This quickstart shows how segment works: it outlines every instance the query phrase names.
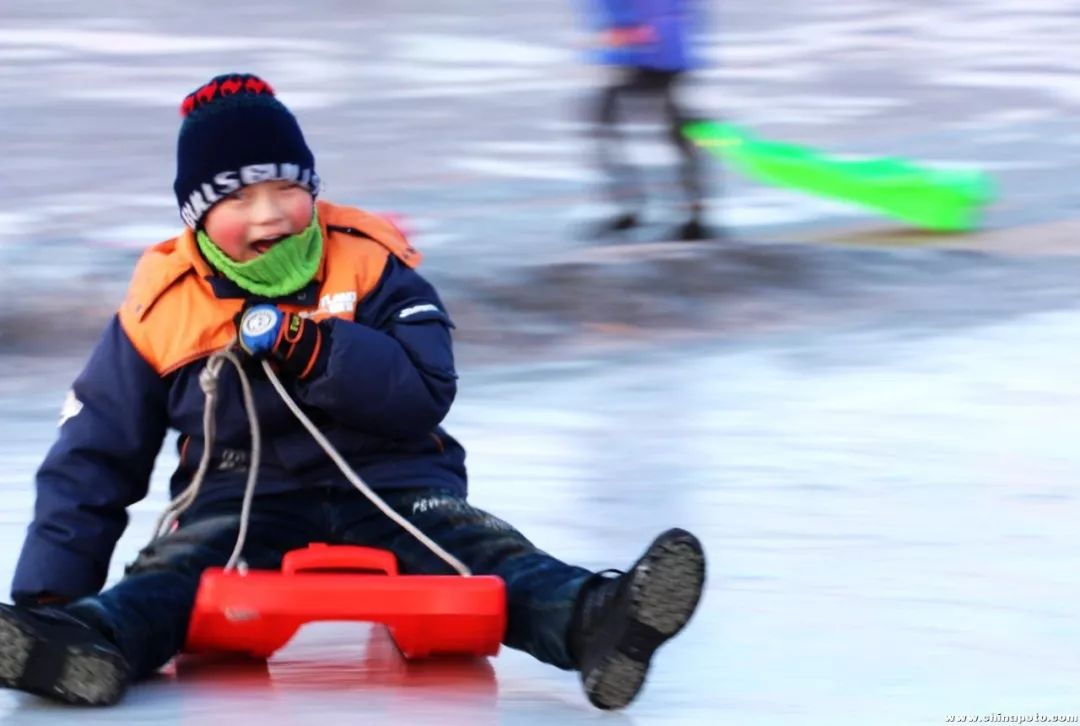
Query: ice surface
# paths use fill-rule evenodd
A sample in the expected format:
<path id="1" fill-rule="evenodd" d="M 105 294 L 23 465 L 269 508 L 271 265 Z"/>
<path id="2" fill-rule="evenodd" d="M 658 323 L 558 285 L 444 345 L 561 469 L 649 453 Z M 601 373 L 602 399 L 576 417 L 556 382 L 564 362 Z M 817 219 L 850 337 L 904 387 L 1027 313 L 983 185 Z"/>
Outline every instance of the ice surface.
<path id="1" fill-rule="evenodd" d="M 1080 642 L 1080 551 L 1076 542 L 1080 386 L 1073 367 L 1080 344 L 1080 314 L 1061 311 L 937 337 L 896 338 L 884 333 L 805 335 L 758 346 L 685 348 L 624 359 L 468 372 L 448 427 L 469 447 L 473 501 L 515 524 L 544 549 L 592 568 L 627 565 L 656 530 L 679 524 L 700 534 L 710 556 L 709 587 L 700 611 L 683 635 L 661 650 L 645 692 L 632 709 L 609 720 L 630 723 L 934 724 L 961 713 L 1076 713 Z M 264 669 L 189 665 L 135 688 L 119 711 L 79 713 L 88 724 L 120 717 L 127 723 L 222 723 L 254 715 L 267 724 L 401 720 L 411 723 L 579 723 L 601 718 L 584 703 L 575 678 L 508 649 L 494 660 L 405 664 L 380 631 L 353 624 L 321 624 L 304 631 Z M 63 379 L 75 362 L 7 360 L 0 451 L 6 495 L 0 513 L 0 573 L 11 573 L 30 503 L 31 470 L 51 439 Z M 0 692 L 0 717 L 17 724 L 56 722 L 72 713 L 30 697 Z M 122 541 L 113 576 L 145 540 L 163 493 L 160 479 Z"/>

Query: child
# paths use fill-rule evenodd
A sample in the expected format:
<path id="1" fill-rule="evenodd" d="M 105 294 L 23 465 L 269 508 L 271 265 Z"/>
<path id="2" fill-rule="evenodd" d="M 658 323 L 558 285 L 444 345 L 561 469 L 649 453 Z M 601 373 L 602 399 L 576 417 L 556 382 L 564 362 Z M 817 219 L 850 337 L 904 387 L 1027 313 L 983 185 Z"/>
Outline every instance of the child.
<path id="1" fill-rule="evenodd" d="M 477 574 L 495 574 L 506 583 L 508 620 L 504 643 L 563 669 L 579 669 L 588 699 L 602 709 L 622 708 L 638 694 L 653 650 L 683 627 L 697 605 L 704 582 L 704 554 L 695 536 L 676 528 L 660 535 L 627 573 L 592 573 L 545 554 L 509 525 L 467 503 L 464 449 L 440 427 L 456 391 L 449 318 L 435 290 L 414 271 L 421 257 L 390 223 L 356 209 L 314 200 L 320 188 L 313 157 L 294 118 L 265 82 L 251 74 L 218 75 L 184 100 L 174 188 L 186 230 L 146 251 L 136 268 L 128 295 L 74 384 L 62 417 L 60 434 L 37 474 L 37 503 L 13 581 L 14 606 L 0 605 L 0 684 L 71 703 L 113 704 L 133 681 L 151 674 L 182 649 L 202 570 L 225 564 L 237 539 L 251 437 L 237 371 L 228 367 L 219 380 L 216 433 L 202 490 L 174 530 L 145 547 L 118 584 L 101 593 L 114 546 L 127 524 L 126 507 L 142 499 L 166 429 L 179 430 L 179 464 L 170 482 L 174 496 L 187 487 L 203 454 L 204 395 L 198 379 L 212 353 L 238 338 L 244 357 L 271 360 L 291 395 L 355 470 L 392 508 Z M 404 573 L 448 573 L 451 569 L 355 490 L 284 405 L 268 378 L 249 365 L 262 434 L 258 484 L 242 555 L 249 568 L 279 568 L 283 554 L 314 541 L 391 549 Z"/>
<path id="2" fill-rule="evenodd" d="M 587 0 L 593 26 L 599 34 L 596 61 L 611 67 L 609 83 L 600 91 L 591 115 L 597 139 L 598 164 L 607 179 L 606 196 L 623 211 L 594 230 L 601 235 L 628 230 L 638 225 L 646 201 L 643 186 L 622 145 L 620 127 L 620 106 L 629 97 L 643 97 L 662 110 L 666 124 L 666 138 L 678 153 L 680 181 L 687 209 L 684 221 L 671 235 L 674 240 L 697 241 L 713 238 L 717 234 L 704 225 L 704 190 L 702 153 L 682 134 L 682 128 L 691 118 L 679 103 L 675 89 L 686 72 L 695 67 L 691 54 L 691 35 L 695 30 L 695 0 Z"/>

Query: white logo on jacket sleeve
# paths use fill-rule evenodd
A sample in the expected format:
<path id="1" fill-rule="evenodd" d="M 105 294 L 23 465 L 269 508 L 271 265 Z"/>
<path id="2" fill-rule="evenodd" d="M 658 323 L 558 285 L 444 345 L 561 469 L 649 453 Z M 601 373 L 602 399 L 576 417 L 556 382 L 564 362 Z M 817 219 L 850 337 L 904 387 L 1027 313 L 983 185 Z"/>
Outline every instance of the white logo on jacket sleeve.
<path id="1" fill-rule="evenodd" d="M 438 311 L 438 307 L 433 304 L 422 304 L 402 309 L 398 314 L 398 320 L 403 319 L 422 312 Z"/>
<path id="2" fill-rule="evenodd" d="M 69 390 L 66 395 L 65 399 L 60 412 L 60 416 L 58 424 L 58 428 L 66 422 L 80 413 L 83 408 L 83 403 L 78 399 L 73 390 Z"/>

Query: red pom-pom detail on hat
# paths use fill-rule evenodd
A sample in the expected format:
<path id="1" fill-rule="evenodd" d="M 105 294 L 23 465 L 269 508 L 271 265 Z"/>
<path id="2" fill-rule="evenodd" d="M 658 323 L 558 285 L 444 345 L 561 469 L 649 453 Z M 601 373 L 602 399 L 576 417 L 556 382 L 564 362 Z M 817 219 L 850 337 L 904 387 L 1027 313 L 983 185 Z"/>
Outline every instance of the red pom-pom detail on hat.
<path id="1" fill-rule="evenodd" d="M 216 77 L 184 98 L 180 110 L 183 117 L 188 116 L 192 111 L 217 99 L 244 93 L 252 95 L 262 95 L 275 96 L 274 91 L 270 85 L 256 76 L 249 74 L 234 74 Z"/>
<path id="2" fill-rule="evenodd" d="M 229 96 L 234 95 L 243 89 L 244 85 L 241 79 L 233 77 L 223 80 L 219 85 L 220 94 L 223 96 Z"/>
<path id="3" fill-rule="evenodd" d="M 245 90 L 250 93 L 259 94 L 275 95 L 271 86 L 261 79 L 256 76 L 247 76 L 245 83 Z"/>

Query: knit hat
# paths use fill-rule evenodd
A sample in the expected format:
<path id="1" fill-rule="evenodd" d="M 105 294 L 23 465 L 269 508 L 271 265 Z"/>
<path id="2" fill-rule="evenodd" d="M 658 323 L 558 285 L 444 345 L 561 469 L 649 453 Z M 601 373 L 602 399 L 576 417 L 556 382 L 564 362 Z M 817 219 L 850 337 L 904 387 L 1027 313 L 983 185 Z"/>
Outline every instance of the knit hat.
<path id="1" fill-rule="evenodd" d="M 307 145 L 295 117 L 275 96 L 272 88 L 256 75 L 233 73 L 216 77 L 187 96 L 180 107 L 184 119 L 180 129 L 177 150 L 177 170 L 174 188 L 183 222 L 195 229 L 212 206 L 229 194 L 244 186 L 271 180 L 288 180 L 301 185 L 314 196 L 319 192 L 319 178 L 314 169 L 314 157 Z"/>

